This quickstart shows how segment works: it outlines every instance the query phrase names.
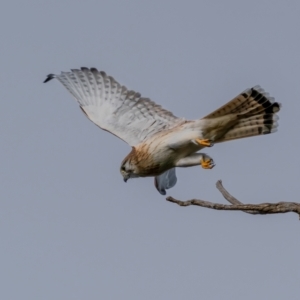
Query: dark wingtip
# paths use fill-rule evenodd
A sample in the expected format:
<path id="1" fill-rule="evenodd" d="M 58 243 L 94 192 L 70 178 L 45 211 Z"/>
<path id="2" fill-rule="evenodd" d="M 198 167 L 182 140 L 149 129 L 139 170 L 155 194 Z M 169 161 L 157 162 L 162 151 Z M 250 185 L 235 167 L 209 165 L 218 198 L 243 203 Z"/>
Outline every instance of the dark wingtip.
<path id="1" fill-rule="evenodd" d="M 98 70 L 96 68 L 92 68 L 90 69 L 92 73 L 98 73 Z"/>
<path id="2" fill-rule="evenodd" d="M 158 190 L 158 192 L 162 195 L 166 195 L 166 190 L 162 189 L 163 190 Z"/>
<path id="3" fill-rule="evenodd" d="M 43 83 L 46 83 L 56 77 L 55 76 L 54 74 L 50 74 L 48 75 L 47 76 L 47 77 L 44 81 Z"/>
<path id="4" fill-rule="evenodd" d="M 162 189 L 158 186 L 158 182 L 156 176 L 154 179 L 154 184 L 158 192 L 162 195 L 166 195 L 166 190 L 164 189 Z"/>

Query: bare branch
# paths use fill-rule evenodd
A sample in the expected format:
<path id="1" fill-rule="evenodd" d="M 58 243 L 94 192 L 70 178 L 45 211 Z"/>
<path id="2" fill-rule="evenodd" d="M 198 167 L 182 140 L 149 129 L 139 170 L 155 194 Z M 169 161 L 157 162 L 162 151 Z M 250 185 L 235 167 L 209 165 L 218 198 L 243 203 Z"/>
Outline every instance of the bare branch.
<path id="1" fill-rule="evenodd" d="M 267 203 L 255 204 L 244 204 L 231 195 L 223 186 L 220 179 L 216 184 L 217 189 L 220 191 L 223 196 L 231 205 L 222 204 L 214 203 L 202 200 L 197 199 L 193 199 L 185 201 L 178 200 L 172 197 L 167 197 L 166 200 L 177 204 L 180 206 L 187 206 L 194 205 L 212 209 L 219 210 L 229 210 L 242 211 L 251 214 L 272 214 L 281 213 L 294 212 L 298 214 L 300 220 L 300 203 L 290 202 Z"/>

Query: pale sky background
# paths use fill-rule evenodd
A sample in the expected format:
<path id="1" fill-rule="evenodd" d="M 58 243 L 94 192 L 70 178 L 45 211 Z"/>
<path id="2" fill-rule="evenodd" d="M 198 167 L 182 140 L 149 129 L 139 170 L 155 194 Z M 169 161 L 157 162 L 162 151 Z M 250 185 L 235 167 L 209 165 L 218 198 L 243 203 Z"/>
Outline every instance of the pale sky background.
<path id="1" fill-rule="evenodd" d="M 1 54 L 0 86 L 1 182 L 0 197 L 0 299 L 47 299 L 173 299 L 300 299 L 300 223 L 296 214 L 253 216 L 238 212 L 220 212 L 197 207 L 184 208 L 168 202 L 154 188 L 152 178 L 131 180 L 125 185 L 119 172 L 120 163 L 130 150 L 129 146 L 113 136 L 99 129 L 86 119 L 69 93 L 56 80 L 43 85 L 46 75 L 84 66 L 106 71 L 123 84 L 173 111 L 175 115 L 190 119 L 202 117 L 225 103 L 247 88 L 259 84 L 282 104 L 279 133 L 216 145 L 206 151 L 215 159 L 216 167 L 210 171 L 197 167 L 178 170 L 178 184 L 167 193 L 182 200 L 197 198 L 226 203 L 214 186 L 219 178 L 232 194 L 245 203 L 300 201 L 299 141 L 300 119 L 300 1 L 232 1 L 160 1 L 114 0 L 58 1 L 4 1 L 0 11 Z"/>

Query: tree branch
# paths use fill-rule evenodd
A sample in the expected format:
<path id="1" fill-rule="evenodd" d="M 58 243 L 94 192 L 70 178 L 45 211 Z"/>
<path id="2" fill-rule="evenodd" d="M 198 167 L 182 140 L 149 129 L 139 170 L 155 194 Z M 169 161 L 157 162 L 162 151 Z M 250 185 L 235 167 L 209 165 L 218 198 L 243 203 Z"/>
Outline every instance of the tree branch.
<path id="1" fill-rule="evenodd" d="M 166 200 L 170 202 L 178 204 L 180 206 L 187 206 L 194 205 L 212 209 L 219 210 L 229 210 L 242 211 L 246 213 L 253 214 L 272 214 L 281 213 L 294 212 L 298 214 L 300 220 L 300 203 L 290 202 L 267 203 L 255 204 L 244 204 L 231 195 L 223 186 L 220 179 L 216 184 L 217 188 L 223 196 L 230 203 L 230 205 L 214 203 L 202 200 L 197 199 L 193 199 L 185 201 L 178 200 L 172 197 L 167 197 Z"/>

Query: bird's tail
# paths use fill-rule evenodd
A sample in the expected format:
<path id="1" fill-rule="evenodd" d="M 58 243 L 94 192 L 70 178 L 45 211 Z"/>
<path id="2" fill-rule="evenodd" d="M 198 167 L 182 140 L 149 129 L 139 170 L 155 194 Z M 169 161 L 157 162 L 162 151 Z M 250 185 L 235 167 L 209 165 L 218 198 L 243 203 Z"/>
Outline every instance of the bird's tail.
<path id="1" fill-rule="evenodd" d="M 224 116 L 230 114 L 235 114 L 239 117 L 237 123 L 233 126 L 219 139 L 214 142 L 217 143 L 237 139 L 271 133 L 277 131 L 278 123 L 278 117 L 276 113 L 280 110 L 280 104 L 274 101 L 274 98 L 269 96 L 260 86 L 255 86 L 254 88 L 248 89 L 223 106 L 205 117 L 204 119 L 214 118 Z"/>

